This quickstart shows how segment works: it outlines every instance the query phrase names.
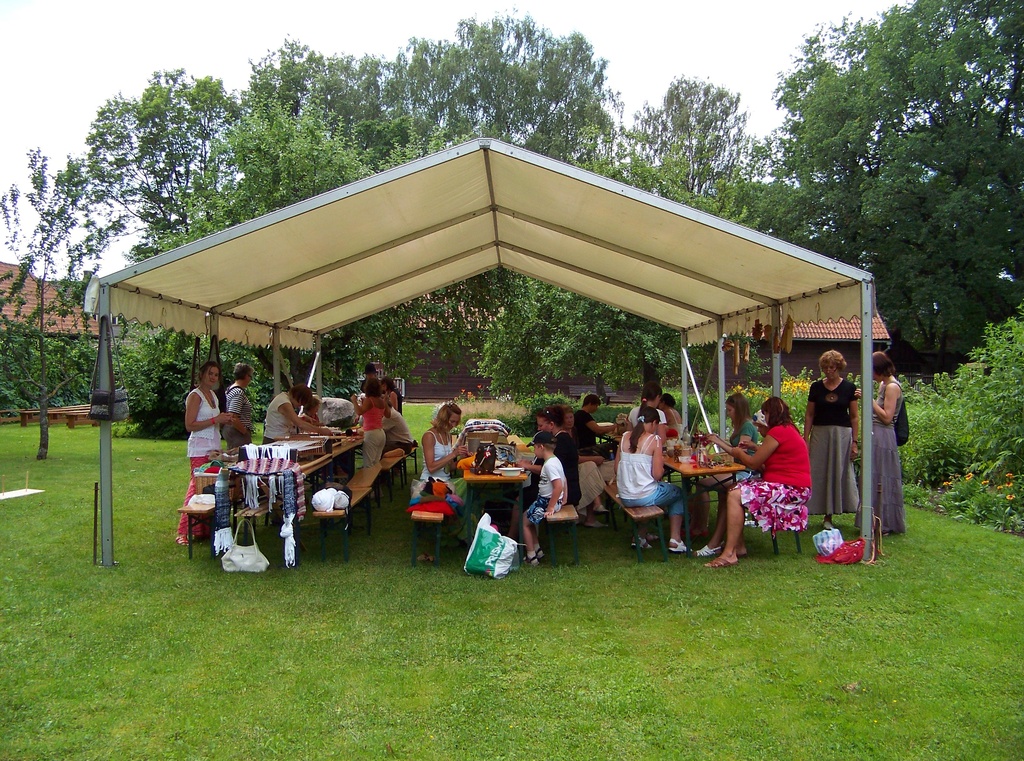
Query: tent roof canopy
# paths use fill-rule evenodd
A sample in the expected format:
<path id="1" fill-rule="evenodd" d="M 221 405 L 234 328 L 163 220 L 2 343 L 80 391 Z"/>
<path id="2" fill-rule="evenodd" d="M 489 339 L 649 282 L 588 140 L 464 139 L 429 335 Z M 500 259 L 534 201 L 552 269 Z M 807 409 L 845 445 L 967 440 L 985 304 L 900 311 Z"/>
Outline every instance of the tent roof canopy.
<path id="1" fill-rule="evenodd" d="M 160 255 L 100 279 L 110 290 L 111 311 L 124 317 L 196 334 L 207 333 L 209 316 L 216 313 L 220 338 L 266 346 L 277 327 L 281 344 L 306 348 L 322 333 L 499 266 L 538 279 L 686 332 L 689 343 L 704 343 L 726 333 L 748 332 L 756 318 L 767 324 L 791 316 L 797 323 L 861 316 L 861 284 L 872 280 L 869 273 L 663 198 L 498 141 L 478 139 L 323 194 Z"/>

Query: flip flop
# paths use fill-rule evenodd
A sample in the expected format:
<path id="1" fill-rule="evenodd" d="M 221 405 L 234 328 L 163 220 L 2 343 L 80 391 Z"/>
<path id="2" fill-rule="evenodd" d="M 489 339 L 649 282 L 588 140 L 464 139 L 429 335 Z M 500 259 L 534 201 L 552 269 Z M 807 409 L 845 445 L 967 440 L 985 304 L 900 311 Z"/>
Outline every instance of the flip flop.
<path id="1" fill-rule="evenodd" d="M 434 557 L 426 553 L 423 553 L 418 556 L 417 560 L 420 562 L 434 562 Z"/>
<path id="2" fill-rule="evenodd" d="M 705 567 L 712 568 L 723 568 L 732 566 L 737 565 L 738 561 L 727 561 L 720 557 L 710 562 L 705 564 Z"/>

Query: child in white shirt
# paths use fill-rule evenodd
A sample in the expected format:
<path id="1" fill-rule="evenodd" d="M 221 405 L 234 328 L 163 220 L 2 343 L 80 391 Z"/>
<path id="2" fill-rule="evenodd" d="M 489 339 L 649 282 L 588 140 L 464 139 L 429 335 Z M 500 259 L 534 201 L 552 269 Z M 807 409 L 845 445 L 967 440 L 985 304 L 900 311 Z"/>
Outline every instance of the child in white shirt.
<path id="1" fill-rule="evenodd" d="M 537 500 L 524 512 L 522 533 L 526 550 L 525 560 L 527 564 L 535 566 L 539 564 L 539 545 L 537 525 L 543 520 L 560 510 L 566 493 L 566 479 L 562 465 L 554 453 L 554 437 L 550 432 L 540 431 L 533 439 L 535 455 L 544 461 L 540 475 Z"/>

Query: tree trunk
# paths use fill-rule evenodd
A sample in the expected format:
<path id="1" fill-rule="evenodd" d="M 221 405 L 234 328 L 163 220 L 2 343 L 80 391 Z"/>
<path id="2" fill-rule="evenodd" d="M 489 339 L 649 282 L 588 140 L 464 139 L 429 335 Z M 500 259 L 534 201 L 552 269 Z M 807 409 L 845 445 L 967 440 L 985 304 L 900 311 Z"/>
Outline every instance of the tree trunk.
<path id="1" fill-rule="evenodd" d="M 48 455 L 48 436 L 49 432 L 48 409 L 48 389 L 46 381 L 47 373 L 45 346 L 45 334 L 40 330 L 39 343 L 40 365 L 39 423 L 40 433 L 39 447 L 36 456 L 36 460 L 46 460 Z"/>
<path id="2" fill-rule="evenodd" d="M 595 385 L 595 393 L 602 399 L 602 404 L 607 406 L 609 403 L 609 399 L 603 379 L 603 375 L 597 374 L 594 379 Z"/>
<path id="3" fill-rule="evenodd" d="M 660 375 L 657 367 L 644 358 L 642 361 L 642 379 L 644 384 L 651 382 L 660 384 Z"/>

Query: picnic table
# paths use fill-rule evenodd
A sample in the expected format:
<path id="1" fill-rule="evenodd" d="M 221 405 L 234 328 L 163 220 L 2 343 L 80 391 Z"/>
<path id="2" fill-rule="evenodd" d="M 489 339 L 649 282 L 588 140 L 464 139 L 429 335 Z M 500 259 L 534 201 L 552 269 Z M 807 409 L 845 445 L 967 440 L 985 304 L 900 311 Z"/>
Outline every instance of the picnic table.
<path id="1" fill-rule="evenodd" d="M 700 485 L 699 480 L 709 476 L 726 477 L 719 485 L 726 485 L 734 482 L 736 474 L 747 469 L 742 463 L 724 463 L 716 464 L 711 467 L 699 467 L 693 463 L 691 459 L 685 457 L 680 460 L 666 455 L 663 461 L 666 467 L 679 474 L 682 478 L 682 484 L 687 496 L 688 503 L 691 496 L 713 490 Z M 690 514 L 687 508 L 684 518 L 684 525 L 686 548 L 692 548 L 692 538 L 690 532 Z"/>
<path id="2" fill-rule="evenodd" d="M 80 422 L 86 422 L 97 427 L 101 422 L 88 419 L 90 408 L 89 404 L 47 408 L 48 421 L 52 423 L 64 421 L 71 430 Z M 19 409 L 18 413 L 21 427 L 26 427 L 31 423 L 40 422 L 40 409 Z"/>
<path id="3" fill-rule="evenodd" d="M 530 473 L 525 470 L 516 476 L 505 476 L 498 474 L 478 474 L 470 470 L 464 470 L 463 479 L 467 487 L 467 494 L 465 508 L 465 518 L 472 532 L 477 517 L 476 510 L 478 501 L 483 504 L 481 496 L 487 490 L 499 490 L 503 492 L 517 486 L 519 493 L 518 497 L 519 515 L 525 507 L 523 503 L 523 494 L 525 486 L 530 477 Z M 518 515 L 513 510 L 513 525 L 517 519 Z"/>

